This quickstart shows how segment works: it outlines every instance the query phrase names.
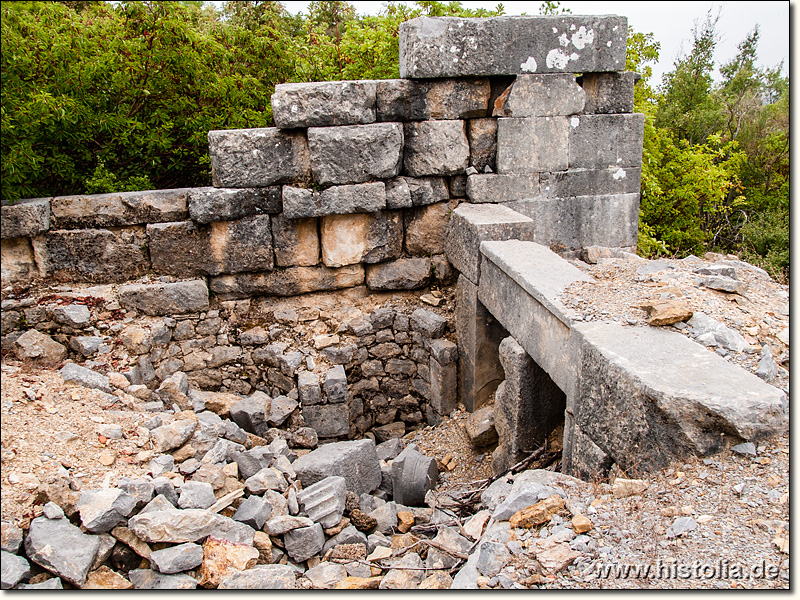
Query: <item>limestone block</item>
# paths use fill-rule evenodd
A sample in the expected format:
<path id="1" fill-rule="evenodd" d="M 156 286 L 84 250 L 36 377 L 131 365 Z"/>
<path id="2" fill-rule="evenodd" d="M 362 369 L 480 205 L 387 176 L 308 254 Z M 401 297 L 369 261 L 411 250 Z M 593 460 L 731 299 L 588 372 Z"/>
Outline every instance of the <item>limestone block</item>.
<path id="1" fill-rule="evenodd" d="M 405 246 L 408 253 L 415 256 L 429 256 L 433 254 L 441 254 L 445 252 L 445 237 L 451 213 L 448 203 L 443 202 L 406 211 L 405 216 Z"/>
<path id="2" fill-rule="evenodd" d="M 466 198 L 467 194 L 467 175 L 457 175 L 449 178 L 449 184 L 451 196 L 454 198 Z M 494 161 L 491 166 L 494 168 Z"/>
<path id="3" fill-rule="evenodd" d="M 101 229 L 54 230 L 32 239 L 37 263 L 43 277 L 64 281 L 107 283 L 137 279 L 146 273 L 149 267 L 147 255 L 145 229 L 141 225 L 123 228 Z"/>
<path id="4" fill-rule="evenodd" d="M 398 258 L 402 251 L 403 233 L 402 214 L 398 211 L 383 211 L 375 213 L 361 214 L 332 215 L 321 218 L 321 236 L 322 258 L 324 264 L 329 267 L 339 267 L 362 262 L 373 263 Z"/>
<path id="5" fill-rule="evenodd" d="M 19 200 L 12 204 L 3 203 L 0 209 L 0 236 L 3 240 L 12 238 L 33 237 L 42 234 L 50 228 L 50 198 L 45 198 Z"/>
<path id="6" fill-rule="evenodd" d="M 282 208 L 280 185 L 260 188 L 246 188 L 232 189 L 208 187 L 190 189 L 188 195 L 188 206 L 190 218 L 197 223 L 205 224 L 217 221 L 233 220 L 252 215 L 281 212 Z M 163 221 L 174 221 L 178 219 L 163 219 Z"/>
<path id="7" fill-rule="evenodd" d="M 323 386 L 326 398 L 329 403 L 341 403 L 346 401 L 348 391 L 346 374 L 343 365 L 338 365 L 327 370 Z"/>
<path id="8" fill-rule="evenodd" d="M 475 283 L 479 283 L 481 254 L 480 245 L 482 241 L 515 239 L 533 241 L 534 233 L 534 224 L 531 219 L 502 205 L 486 204 L 461 204 L 454 210 L 448 227 L 444 246 L 448 259 L 459 272 Z"/>
<path id="9" fill-rule="evenodd" d="M 122 286 L 119 291 L 119 301 L 122 306 L 147 315 L 160 316 L 198 312 L 207 310 L 209 306 L 209 300 L 208 289 L 204 279 L 170 283 L 140 284 L 133 284 Z"/>
<path id="10" fill-rule="evenodd" d="M 479 172 L 483 172 L 487 166 L 494 172 L 496 165 L 497 119 L 485 118 L 483 119 L 473 119 L 468 121 L 468 126 L 467 130 L 470 149 L 470 165 L 476 168 Z"/>
<path id="11" fill-rule="evenodd" d="M 311 159 L 311 167 L 315 182 L 322 185 L 360 183 L 377 179 L 386 179 L 394 177 L 400 173 L 402 161 L 404 133 L 400 123 L 372 123 L 374 124 L 319 128 L 313 127 L 308 129 L 308 142 Z"/>
<path id="12" fill-rule="evenodd" d="M 457 384 L 458 380 L 457 373 L 457 366 L 455 363 L 443 364 L 431 357 L 429 362 L 430 374 L 430 405 L 435 415 L 432 420 L 437 422 L 436 416 L 440 417 L 448 415 L 456 408 L 458 401 Z"/>
<path id="13" fill-rule="evenodd" d="M 53 198 L 51 202 L 52 219 L 54 227 L 61 229 L 104 227 L 110 227 L 181 220 L 187 218 L 187 199 L 190 188 L 176 189 L 140 191 L 103 194 L 67 196 Z"/>
<path id="14" fill-rule="evenodd" d="M 413 205 L 412 199 L 408 183 L 406 177 L 398 177 L 385 182 L 386 204 L 387 209 L 397 209 L 409 207 Z"/>
<path id="15" fill-rule="evenodd" d="M 633 113 L 634 89 L 635 84 L 640 78 L 639 73 L 629 72 L 621 72 L 619 73 L 585 73 L 582 78 L 582 86 L 587 96 L 587 101 L 584 110 L 584 114 L 602 114 Z"/>
<path id="16" fill-rule="evenodd" d="M 503 203 L 532 198 L 539 196 L 540 178 L 539 173 L 523 174 L 479 174 L 467 175 L 466 194 L 471 203 Z"/>
<path id="17" fill-rule="evenodd" d="M 342 185 L 330 187 L 319 192 L 304 188 L 299 188 L 288 186 L 283 187 L 283 217 L 292 219 L 346 214 L 374 212 L 386 208 L 386 186 L 384 182 L 373 182 L 351 185 Z"/>
<path id="18" fill-rule="evenodd" d="M 377 81 L 337 81 L 277 84 L 271 99 L 274 121 L 277 128 L 284 129 L 374 123 L 376 114 L 376 93 Z"/>
<path id="19" fill-rule="evenodd" d="M 464 120 L 443 120 L 441 121 L 425 121 L 405 123 L 404 172 L 412 176 L 439 175 L 454 175 L 462 173 L 469 164 L 469 147 Z"/>
<path id="20" fill-rule="evenodd" d="M 0 242 L 1 269 L 0 276 L 3 286 L 30 280 L 39 274 L 30 240 L 21 236 L 20 238 L 3 238 Z"/>
<path id="21" fill-rule="evenodd" d="M 376 291 L 418 289 L 427 285 L 431 275 L 431 258 L 402 258 L 394 261 L 366 266 L 366 283 L 369 288 Z"/>
<path id="22" fill-rule="evenodd" d="M 425 206 L 450 199 L 447 182 L 444 177 L 403 177 L 408 187 L 412 205 L 415 206 Z"/>
<path id="23" fill-rule="evenodd" d="M 319 263 L 320 247 L 317 218 L 309 218 L 289 219 L 282 214 L 273 215 L 271 224 L 276 267 L 313 266 Z"/>
<path id="24" fill-rule="evenodd" d="M 618 194 L 639 194 L 641 186 L 641 167 L 613 167 L 601 169 L 573 169 L 551 173 L 541 173 L 539 187 L 541 196 L 548 198 L 566 198 L 584 196 L 594 196 Z"/>
<path id="25" fill-rule="evenodd" d="M 590 115 L 574 116 L 569 118 L 569 168 L 606 169 L 616 167 L 641 167 L 644 124 L 644 114 L 601 115 Z M 563 169 L 541 169 L 542 171 L 555 170 L 564 170 Z"/>
<path id="26" fill-rule="evenodd" d="M 568 165 L 570 156 L 569 152 L 571 136 L 567 117 L 529 117 L 525 118 L 498 118 L 497 143 L 497 173 L 529 173 L 566 170 Z"/>
<path id="27" fill-rule="evenodd" d="M 487 115 L 491 86 L 488 79 L 451 79 L 420 81 L 404 79 L 379 81 L 377 91 L 377 101 L 378 121 L 410 121 L 479 118 Z"/>
<path id="28" fill-rule="evenodd" d="M 513 84 L 495 101 L 493 113 L 493 117 L 514 117 L 567 116 L 582 113 L 588 97 L 586 93 L 577 83 L 575 76 L 571 73 L 518 75 Z"/>
<path id="29" fill-rule="evenodd" d="M 400 78 L 411 78 L 508 75 L 531 73 L 620 71 L 624 69 L 627 38 L 627 18 L 612 15 L 605 16 L 554 15 L 534 17 L 457 18 L 453 17 L 417 18 L 400 24 Z"/>
<path id="30" fill-rule="evenodd" d="M 241 188 L 262 187 L 280 183 L 304 182 L 310 180 L 311 170 L 309 150 L 304 132 L 292 131 L 282 131 L 276 128 L 248 129 L 210 131 L 208 136 L 213 185 L 217 187 L 230 188 Z"/>
<path id="31" fill-rule="evenodd" d="M 210 290 L 225 300 L 245 298 L 258 295 L 290 296 L 322 291 L 330 291 L 363 285 L 365 277 L 363 265 L 352 265 L 336 269 L 332 269 L 321 265 L 314 267 L 293 267 L 285 269 L 278 269 L 270 273 L 244 273 L 215 277 L 210 280 Z"/>
<path id="32" fill-rule="evenodd" d="M 365 493 L 369 493 L 378 488 L 381 482 L 381 470 L 374 442 L 368 439 L 339 442 L 326 445 L 298 458 L 292 465 L 295 470 L 302 485 L 306 488 L 317 482 L 330 476 L 343 476 L 347 483 L 347 489 L 358 495 Z"/>

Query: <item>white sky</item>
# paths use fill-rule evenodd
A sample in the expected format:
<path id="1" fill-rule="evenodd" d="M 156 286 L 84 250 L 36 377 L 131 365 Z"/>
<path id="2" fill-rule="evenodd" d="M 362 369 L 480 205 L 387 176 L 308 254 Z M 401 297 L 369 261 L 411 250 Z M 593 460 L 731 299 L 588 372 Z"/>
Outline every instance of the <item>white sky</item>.
<path id="1" fill-rule="evenodd" d="M 722 10 L 717 30 L 722 35 L 715 52 L 716 66 L 736 56 L 738 45 L 752 29 L 755 24 L 759 24 L 761 33 L 758 49 L 760 66 L 773 67 L 784 61 L 784 75 L 789 74 L 790 6 L 796 2 L 759 0 L 741 1 L 714 1 L 698 0 L 670 1 L 648 0 L 600 0 L 590 1 L 562 0 L 561 7 L 570 9 L 573 14 L 614 14 L 627 17 L 629 24 L 635 31 L 654 34 L 655 40 L 661 43 L 659 64 L 653 66 L 653 85 L 660 83 L 662 74 L 671 70 L 675 59 L 683 47 L 686 52 L 691 51 L 692 29 L 695 21 L 703 22 L 709 10 Z M 522 14 L 537 15 L 542 1 L 507 1 L 503 3 L 507 15 Z M 377 14 L 385 3 L 380 1 L 351 1 L 360 14 Z M 293 13 L 306 12 L 307 1 L 284 1 L 285 7 Z M 462 1 L 465 7 L 495 8 L 498 1 Z"/>

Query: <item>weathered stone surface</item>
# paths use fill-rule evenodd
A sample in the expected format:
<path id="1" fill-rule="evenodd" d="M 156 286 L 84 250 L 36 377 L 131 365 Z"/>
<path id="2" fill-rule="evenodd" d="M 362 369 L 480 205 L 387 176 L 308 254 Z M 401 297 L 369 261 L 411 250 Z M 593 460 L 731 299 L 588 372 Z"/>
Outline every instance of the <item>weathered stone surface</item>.
<path id="1" fill-rule="evenodd" d="M 323 185 L 361 183 L 376 179 L 387 179 L 397 176 L 400 172 L 403 150 L 404 133 L 400 123 L 375 123 L 374 124 L 319 128 L 313 127 L 308 130 L 308 143 L 310 151 L 312 172 L 316 183 Z"/>
<path id="2" fill-rule="evenodd" d="M 253 215 L 272 213 L 280 213 L 282 209 L 281 192 L 280 186 L 269 186 L 271 187 L 230 189 L 209 187 L 197 188 L 190 188 L 188 192 L 188 208 L 190 218 L 197 223 L 206 224 L 216 221 L 234 220 Z M 173 221 L 180 220 L 181 216 L 174 218 L 164 218 L 159 221 Z"/>
<path id="3" fill-rule="evenodd" d="M 332 476 L 319 481 L 305 488 L 296 495 L 301 509 L 316 523 L 320 523 L 325 530 L 332 527 L 341 521 L 345 508 L 345 498 L 347 490 L 347 482 L 342 476 Z"/>
<path id="4" fill-rule="evenodd" d="M 39 270 L 35 259 L 31 242 L 28 238 L 0 239 L 0 253 L 2 260 L 0 267 L 0 280 L 3 286 L 9 285 L 17 282 L 31 280 L 39 275 Z"/>
<path id="5" fill-rule="evenodd" d="M 472 445 L 479 448 L 487 447 L 497 442 L 498 436 L 495 428 L 494 413 L 494 406 L 488 405 L 473 412 L 468 419 L 465 428 L 467 434 Z"/>
<path id="6" fill-rule="evenodd" d="M 447 327 L 447 319 L 429 310 L 420 308 L 415 310 L 410 317 L 410 321 L 412 329 L 421 333 L 425 338 L 432 339 L 439 338 L 444 335 Z"/>
<path id="7" fill-rule="evenodd" d="M 288 565 L 276 565 L 258 565 L 252 568 L 229 575 L 219 584 L 218 589 L 243 589 L 247 590 L 284 589 L 296 589 L 295 569 Z"/>
<path id="8" fill-rule="evenodd" d="M 197 574 L 198 578 L 198 584 L 204 587 L 215 588 L 225 579 L 233 574 L 255 566 L 259 555 L 258 550 L 250 545 L 238 543 L 225 539 L 220 539 L 210 536 L 204 543 L 202 547 L 203 553 L 203 562 Z"/>
<path id="9" fill-rule="evenodd" d="M 488 79 L 450 79 L 426 81 L 414 81 L 406 79 L 396 79 L 378 81 L 377 96 L 378 121 L 418 121 L 432 119 L 440 120 L 473 118 L 486 116 L 487 112 L 491 87 Z"/>
<path id="10" fill-rule="evenodd" d="M 315 555 L 321 551 L 325 542 L 325 536 L 322 526 L 316 522 L 313 526 L 294 529 L 285 534 L 284 539 L 287 554 L 297 562 L 302 562 Z"/>
<path id="11" fill-rule="evenodd" d="M 587 98 L 586 92 L 577 84 L 575 77 L 571 72 L 562 74 L 548 74 L 518 75 L 511 87 L 499 97 L 494 106 L 493 117 L 513 117 L 566 116 L 583 113 Z"/>
<path id="12" fill-rule="evenodd" d="M 512 527 L 519 528 L 530 528 L 550 521 L 553 515 L 565 507 L 564 499 L 557 495 L 553 495 L 521 510 L 512 515 L 509 520 Z"/>
<path id="13" fill-rule="evenodd" d="M 320 246 L 317 219 L 313 218 L 305 218 L 291 219 L 287 218 L 282 214 L 272 216 L 272 231 L 275 262 L 278 267 L 307 266 L 313 266 L 319 263 L 320 257 Z"/>
<path id="14" fill-rule="evenodd" d="M 82 491 L 77 506 L 83 526 L 92 533 L 105 533 L 111 531 L 118 523 L 131 514 L 136 506 L 136 499 L 118 488 L 110 488 L 88 491 Z"/>
<path id="15" fill-rule="evenodd" d="M 210 131 L 208 135 L 213 182 L 215 187 L 232 188 L 263 187 L 278 183 L 300 182 L 309 180 L 311 175 L 310 158 L 306 137 L 303 132 L 283 131 L 275 128 Z"/>
<path id="16" fill-rule="evenodd" d="M 570 125 L 567 117 L 528 117 L 524 118 L 498 118 L 497 135 L 497 172 L 502 174 L 511 173 L 536 173 L 546 171 L 562 171 L 567 169 L 570 161 Z M 596 145 L 596 141 L 584 140 L 583 144 Z"/>
<path id="17" fill-rule="evenodd" d="M 343 565 L 331 562 L 324 562 L 306 571 L 304 575 L 312 584 L 314 589 L 334 589 L 340 581 L 344 580 L 347 576 L 347 570 Z"/>
<path id="18" fill-rule="evenodd" d="M 392 567 L 397 567 L 390 570 L 383 578 L 378 589 L 416 589 L 422 581 L 425 573 L 422 561 L 418 554 L 414 552 L 407 552 L 402 558 L 392 561 Z"/>
<path id="19" fill-rule="evenodd" d="M 262 495 L 269 490 L 276 490 L 282 493 L 289 487 L 283 474 L 275 468 L 268 467 L 260 470 L 255 474 L 245 480 L 245 487 L 250 494 Z"/>
<path id="20" fill-rule="evenodd" d="M 177 544 L 196 541 L 206 537 L 222 526 L 225 517 L 202 509 L 188 509 L 184 510 L 175 509 L 140 513 L 130 518 L 128 522 L 128 526 L 134 534 L 148 543 L 165 542 Z"/>
<path id="21" fill-rule="evenodd" d="M 237 521 L 243 522 L 256 530 L 260 530 L 272 512 L 272 507 L 267 499 L 253 494 L 240 504 L 232 518 Z"/>
<path id="22" fill-rule="evenodd" d="M 617 115 L 586 115 L 569 117 L 569 168 L 604 169 L 615 167 L 640 167 L 642 162 L 642 152 L 644 121 L 644 114 L 621 114 Z M 542 171 L 563 169 L 544 169 Z"/>
<path id="23" fill-rule="evenodd" d="M 299 403 L 283 395 L 281 395 L 276 397 L 272 400 L 270 412 L 268 418 L 268 423 L 273 426 L 277 427 L 283 424 L 285 421 L 297 407 Z"/>
<path id="24" fill-rule="evenodd" d="M 335 405 L 319 405 L 303 407 L 302 414 L 305 421 L 310 427 L 314 429 L 319 437 L 338 437 L 348 435 L 350 424 L 350 410 L 347 404 L 337 404 Z"/>
<path id="25" fill-rule="evenodd" d="M 451 213 L 448 203 L 442 202 L 405 211 L 405 248 L 408 253 L 415 256 L 428 256 L 432 254 L 441 254 L 445 252 L 445 237 Z"/>
<path id="26" fill-rule="evenodd" d="M 385 190 L 386 196 L 386 207 L 389 209 L 395 209 L 404 208 L 412 206 L 412 199 L 408 184 L 405 177 L 398 177 L 386 182 L 386 186 Z"/>
<path id="27" fill-rule="evenodd" d="M 19 200 L 12 204 L 3 203 L 0 209 L 0 237 L 4 240 L 13 238 L 34 237 L 46 232 L 50 227 L 50 198 L 36 198 Z"/>
<path id="28" fill-rule="evenodd" d="M 634 113 L 634 86 L 641 76 L 637 73 L 631 72 L 622 72 L 610 73 L 584 73 L 582 77 L 582 87 L 587 96 L 584 114 L 601 114 Z"/>
<path id="29" fill-rule="evenodd" d="M 357 494 L 369 493 L 376 489 L 381 483 L 381 473 L 374 442 L 368 439 L 340 442 L 325 445 L 297 459 L 293 464 L 296 473 L 303 486 L 307 487 L 329 476 L 341 476 L 347 481 L 347 489 Z"/>
<path id="30" fill-rule="evenodd" d="M 412 206 L 424 206 L 448 200 L 449 194 L 447 183 L 445 178 L 441 177 L 402 177 L 408 188 Z"/>
<path id="31" fill-rule="evenodd" d="M 457 373 L 457 366 L 455 363 L 445 364 L 440 363 L 432 357 L 429 362 L 430 374 L 430 406 L 434 412 L 433 421 L 434 423 L 438 421 L 438 417 L 449 415 L 456 408 L 458 399 L 457 384 L 458 380 Z"/>
<path id="32" fill-rule="evenodd" d="M 504 240 L 513 239 L 533 241 L 533 220 L 502 205 L 486 204 L 479 205 L 461 204 L 453 212 L 449 222 L 444 246 L 448 259 L 456 269 L 471 281 L 477 283 L 480 275 L 480 262 L 481 258 L 480 247 L 481 242 L 491 240 Z"/>
<path id="33" fill-rule="evenodd" d="M 539 190 L 542 197 L 549 198 L 567 198 L 585 196 L 606 196 L 614 194 L 638 194 L 640 190 L 641 178 L 641 167 L 628 167 L 624 168 L 611 165 L 607 168 L 593 169 L 570 169 L 566 171 L 540 174 Z"/>
<path id="34" fill-rule="evenodd" d="M 162 574 L 150 569 L 136 569 L 129 572 L 128 576 L 135 589 L 143 589 L 150 590 L 154 589 L 169 590 L 196 589 L 197 585 L 197 580 L 190 576 L 182 574 L 168 575 Z"/>
<path id="35" fill-rule="evenodd" d="M 107 393 L 112 393 L 113 389 L 108 381 L 108 377 L 74 363 L 68 363 L 59 371 L 65 382 L 74 382 L 89 388 L 102 390 Z"/>
<path id="36" fill-rule="evenodd" d="M 17 338 L 14 342 L 14 351 L 16 356 L 19 360 L 28 361 L 45 366 L 53 367 L 58 365 L 66 358 L 67 350 L 63 345 L 56 342 L 49 336 L 34 329 L 29 329 Z"/>
<path id="37" fill-rule="evenodd" d="M 32 521 L 25 542 L 25 551 L 29 559 L 58 576 L 79 587 L 84 583 L 95 558 L 99 544 L 98 537 L 85 534 L 66 519 L 51 520 L 44 517 L 38 517 Z"/>
<path id="38" fill-rule="evenodd" d="M 208 309 L 209 305 L 208 289 L 204 279 L 171 283 L 133 284 L 122 286 L 119 291 L 119 302 L 124 307 L 148 315 L 159 316 L 200 312 Z"/>
<path id="39" fill-rule="evenodd" d="M 737 280 L 726 276 L 715 275 L 704 278 L 702 282 L 708 288 L 728 293 L 744 294 L 747 290 L 747 285 L 743 282 Z"/>
<path id="40" fill-rule="evenodd" d="M 386 207 L 386 197 L 385 184 L 380 182 L 333 186 L 319 192 L 304 188 L 284 186 L 283 193 L 284 217 L 292 219 L 314 217 L 329 215 L 340 215 L 356 213 L 367 213 L 382 210 Z"/>
<path id="41" fill-rule="evenodd" d="M 190 419 L 179 419 L 168 424 L 157 427 L 151 431 L 151 439 L 155 452 L 165 452 L 181 446 L 188 441 L 194 432 L 197 426 L 197 422 Z"/>
<path id="42" fill-rule="evenodd" d="M 192 543 L 186 543 L 159 550 L 151 553 L 149 559 L 154 568 L 160 573 L 165 574 L 172 574 L 190 570 L 200 565 L 203 560 L 203 550 L 200 545 Z"/>
<path id="43" fill-rule="evenodd" d="M 362 262 L 373 263 L 398 258 L 402 252 L 403 238 L 402 214 L 398 211 L 381 211 L 376 213 L 361 214 L 333 215 L 322 217 L 320 230 L 323 263 L 329 267 L 339 267 Z"/>
<path id="44" fill-rule="evenodd" d="M 46 590 L 63 589 L 63 585 L 59 577 L 54 577 L 40 583 L 32 584 L 19 584 L 17 589 L 40 590 Z"/>
<path id="45" fill-rule="evenodd" d="M 210 289 L 224 300 L 243 298 L 258 295 L 292 296 L 320 291 L 328 291 L 353 287 L 364 283 L 364 268 L 361 264 L 332 269 L 324 266 L 312 267 L 296 267 L 276 270 L 271 273 L 239 274 L 216 277 L 210 280 Z"/>
<path id="46" fill-rule="evenodd" d="M 692 329 L 692 334 L 696 336 L 699 342 L 710 333 L 711 341 L 704 342 L 704 345 L 714 345 L 712 341 L 728 350 L 735 352 L 742 352 L 746 350 L 750 347 L 746 340 L 735 330 L 730 328 L 702 312 L 696 311 L 688 321 Z"/>
<path id="47" fill-rule="evenodd" d="M 206 509 L 213 505 L 216 501 L 213 487 L 210 483 L 193 480 L 182 483 L 178 504 L 181 509 Z"/>
<path id="48" fill-rule="evenodd" d="M 298 392 L 300 403 L 304 406 L 318 404 L 322 403 L 322 398 L 320 385 L 318 376 L 312 372 L 305 371 L 298 374 Z"/>
<path id="49" fill-rule="evenodd" d="M 52 310 L 53 319 L 59 324 L 78 329 L 84 328 L 90 324 L 91 318 L 91 312 L 87 306 L 82 304 L 70 304 L 56 307 Z"/>
<path id="50" fill-rule="evenodd" d="M 677 299 L 648 302 L 640 307 L 648 313 L 648 324 L 655 326 L 660 326 L 669 325 L 687 320 L 692 317 L 693 312 L 689 305 L 685 302 Z"/>
<path id="51" fill-rule="evenodd" d="M 407 506 L 423 506 L 426 492 L 435 487 L 438 480 L 439 472 L 435 458 L 425 456 L 418 452 L 415 446 L 411 445 L 402 451 L 392 462 L 392 477 L 395 502 Z"/>
<path id="52" fill-rule="evenodd" d="M 55 280 L 100 283 L 109 283 L 136 279 L 144 275 L 149 267 L 147 255 L 145 230 L 141 225 L 110 230 L 100 229 L 52 230 L 32 240 L 35 256 L 42 276 Z"/>
<path id="53" fill-rule="evenodd" d="M 31 574 L 30 564 L 24 557 L 15 555 L 7 552 L 3 550 L 0 554 L 1 567 L 2 569 L 0 579 L 0 589 L 11 589 Z"/>
<path id="54" fill-rule="evenodd" d="M 405 173 L 412 176 L 441 175 L 454 175 L 463 173 L 469 163 L 469 147 L 464 120 L 444 120 L 442 121 L 424 121 L 404 123 L 405 143 L 403 162 Z"/>
<path id="55" fill-rule="evenodd" d="M 187 218 L 187 198 L 190 188 L 157 190 L 81 195 L 52 198 L 51 207 L 54 229 L 73 229 L 101 227 L 111 227 L 179 220 Z"/>
<path id="56" fill-rule="evenodd" d="M 488 19 L 443 17 L 411 19 L 400 26 L 400 77 L 407 78 L 446 77 L 497 75 L 512 75 L 530 73 L 619 71 L 624 69 L 627 34 L 627 18 L 615 16 L 589 16 L 556 15 L 541 17 L 497 17 Z"/>
<path id="57" fill-rule="evenodd" d="M 346 401 L 348 392 L 347 379 L 345 371 L 341 365 L 337 365 L 327 371 L 324 379 L 323 386 L 326 398 L 329 403 L 340 403 Z"/>
<path id="58" fill-rule="evenodd" d="M 402 258 L 394 261 L 375 265 L 368 265 L 366 269 L 366 284 L 372 290 L 380 291 L 387 290 L 403 290 L 416 289 L 426 286 L 430 280 L 431 270 L 431 258 Z"/>
<path id="59" fill-rule="evenodd" d="M 274 536 L 282 535 L 294 529 L 311 527 L 314 523 L 310 518 L 304 517 L 285 515 L 271 517 L 265 524 L 263 529 L 267 534 Z"/>
<path id="60" fill-rule="evenodd" d="M 17 554 L 22 544 L 23 538 L 23 530 L 10 521 L 3 520 L 0 524 L 0 548 L 3 552 L 7 552 L 13 554 Z"/>
<path id="61" fill-rule="evenodd" d="M 278 128 L 285 129 L 374 123 L 376 115 L 376 89 L 379 82 L 364 80 L 358 81 L 336 81 L 278 84 L 271 98 L 273 117 Z"/>
<path id="62" fill-rule="evenodd" d="M 488 118 L 482 119 L 473 119 L 468 121 L 468 126 L 467 131 L 470 149 L 470 165 L 482 173 L 487 167 L 494 172 L 496 165 L 496 157 L 497 123 L 496 119 Z M 455 198 L 460 195 L 454 194 Z"/>
<path id="63" fill-rule="evenodd" d="M 132 583 L 119 573 L 103 565 L 89 574 L 85 583 L 81 588 L 82 590 L 91 589 L 102 589 L 106 590 L 125 589 L 133 589 Z"/>

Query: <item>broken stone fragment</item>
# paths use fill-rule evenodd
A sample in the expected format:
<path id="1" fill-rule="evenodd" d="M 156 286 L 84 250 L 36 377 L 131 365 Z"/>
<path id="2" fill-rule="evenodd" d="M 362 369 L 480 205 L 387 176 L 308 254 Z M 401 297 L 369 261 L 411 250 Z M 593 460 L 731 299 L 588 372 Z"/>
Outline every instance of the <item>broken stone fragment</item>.
<path id="1" fill-rule="evenodd" d="M 533 505 L 523 509 L 512 515 L 509 521 L 512 527 L 530 528 L 543 523 L 549 522 L 553 515 L 564 508 L 565 504 L 563 498 L 557 495 L 553 495 Z"/>
<path id="2" fill-rule="evenodd" d="M 87 530 L 93 533 L 103 533 L 111 531 L 118 523 L 131 514 L 136 506 L 136 499 L 118 488 L 110 488 L 90 491 L 82 491 L 77 504 L 82 523 Z"/>
<path id="3" fill-rule="evenodd" d="M 218 589 L 247 589 L 254 590 L 277 589 L 296 589 L 297 587 L 294 567 L 287 565 L 271 564 L 269 565 L 259 565 L 252 568 L 229 575 L 219 584 Z"/>
<path id="4" fill-rule="evenodd" d="M 168 575 L 159 573 L 150 569 L 136 569 L 129 572 L 128 576 L 135 589 L 195 589 L 197 586 L 197 580 L 188 575 L 182 574 Z"/>
<path id="5" fill-rule="evenodd" d="M 122 575 L 103 565 L 89 574 L 85 583 L 80 589 L 133 589 L 132 583 Z"/>
<path id="6" fill-rule="evenodd" d="M 321 551 L 325 542 L 325 536 L 322 527 L 318 522 L 311 526 L 293 529 L 285 534 L 284 541 L 286 547 L 286 551 L 293 560 L 299 563 L 305 561 Z"/>
<path id="7" fill-rule="evenodd" d="M 7 552 L 4 549 L 1 553 L 2 572 L 0 578 L 0 588 L 4 590 L 11 589 L 31 574 L 31 568 L 29 563 L 24 557 L 15 555 Z"/>
<path id="8" fill-rule="evenodd" d="M 632 479 L 616 478 L 612 486 L 612 493 L 615 498 L 623 498 L 635 495 L 639 495 L 643 493 L 647 490 L 648 486 L 647 482 L 639 479 Z"/>
<path id="9" fill-rule="evenodd" d="M 639 307 L 649 314 L 648 323 L 652 326 L 660 326 L 671 325 L 675 323 L 686 321 L 692 317 L 693 311 L 688 304 L 680 300 L 662 300 L 644 304 Z"/>
<path id="10" fill-rule="evenodd" d="M 25 542 L 25 548 L 28 558 L 47 570 L 79 587 L 84 583 L 97 553 L 99 545 L 99 537 L 85 534 L 66 519 L 51 520 L 44 517 L 38 517 L 32 521 Z"/>
<path id="11" fill-rule="evenodd" d="M 234 573 L 246 570 L 255 566 L 260 552 L 252 546 L 210 536 L 203 544 L 203 561 L 198 573 L 198 584 L 204 587 L 215 588 L 225 579 Z"/>
<path id="12" fill-rule="evenodd" d="M 395 502 L 407 506 L 423 506 L 425 499 L 425 494 L 435 486 L 438 480 L 439 472 L 435 458 L 425 456 L 418 452 L 413 445 L 403 450 L 392 463 L 392 479 Z"/>
<path id="13" fill-rule="evenodd" d="M 489 446 L 497 442 L 498 437 L 494 422 L 494 405 L 487 405 L 473 412 L 467 420 L 465 427 L 466 432 L 472 445 L 481 448 Z"/>
<path id="14" fill-rule="evenodd" d="M 73 363 L 68 363 L 59 371 L 65 382 L 74 382 L 85 387 L 93 389 L 98 389 L 110 394 L 113 390 L 106 376 L 81 366 Z"/>

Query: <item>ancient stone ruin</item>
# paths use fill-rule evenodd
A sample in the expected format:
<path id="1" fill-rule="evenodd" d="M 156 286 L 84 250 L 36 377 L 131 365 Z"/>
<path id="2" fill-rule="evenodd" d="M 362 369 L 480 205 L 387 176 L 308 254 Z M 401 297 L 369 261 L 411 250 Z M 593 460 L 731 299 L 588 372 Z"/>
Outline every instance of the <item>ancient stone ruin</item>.
<path id="1" fill-rule="evenodd" d="M 122 346 L 135 361 L 123 374 L 147 411 L 212 410 L 257 437 L 278 426 L 293 426 L 292 446 L 314 448 L 318 442 L 338 442 L 328 451 L 369 455 L 375 444 L 403 436 L 410 428 L 439 423 L 461 403 L 471 412 L 491 404 L 499 443 L 491 458 L 498 475 L 538 448 L 563 426 L 562 472 L 588 480 L 606 477 L 614 465 L 633 474 L 663 467 L 685 456 L 714 454 L 733 444 L 765 438 L 786 429 L 787 395 L 677 332 L 613 322 L 586 322 L 558 298 L 568 285 L 590 279 L 567 260 L 592 247 L 632 253 L 636 246 L 644 116 L 633 112 L 634 73 L 624 72 L 628 20 L 619 16 L 568 16 L 479 19 L 422 18 L 401 25 L 399 80 L 279 84 L 272 99 L 275 128 L 209 131 L 213 187 L 32 199 L 2 206 L 3 306 L 3 347 L 20 357 L 56 366 L 69 357 L 63 376 L 111 392 L 107 377 L 91 371 L 93 358 Z M 347 471 L 348 460 L 319 463 L 309 459 L 317 450 L 292 463 L 304 487 L 296 498 L 311 520 L 286 525 L 286 551 L 300 563 L 323 548 L 325 530 L 339 522 L 344 508 L 327 506 L 347 490 L 359 495 L 394 484 L 395 502 L 419 507 L 437 472 L 421 455 L 395 456 L 391 471 Z M 312 301 L 317 292 L 360 290 L 366 295 L 431 287 L 454 290 L 454 318 L 434 308 L 406 309 L 389 301 L 367 315 L 332 314 Z M 128 528 L 148 542 L 171 541 L 162 508 L 130 518 Z M 249 473 L 250 500 L 238 508 L 259 514 L 256 475 L 264 465 L 252 456 L 237 463 Z M 298 325 L 323 323 L 310 341 L 294 335 Z M 311 301 L 299 310 L 283 307 L 281 299 L 309 295 Z M 47 283 L 50 297 L 26 298 L 26 290 Z M 192 542 L 223 526 L 204 520 Z M 199 438 L 194 445 L 209 453 L 226 451 Z M 270 458 L 289 454 L 271 444 Z M 88 531 L 109 531 L 105 522 Z"/>

